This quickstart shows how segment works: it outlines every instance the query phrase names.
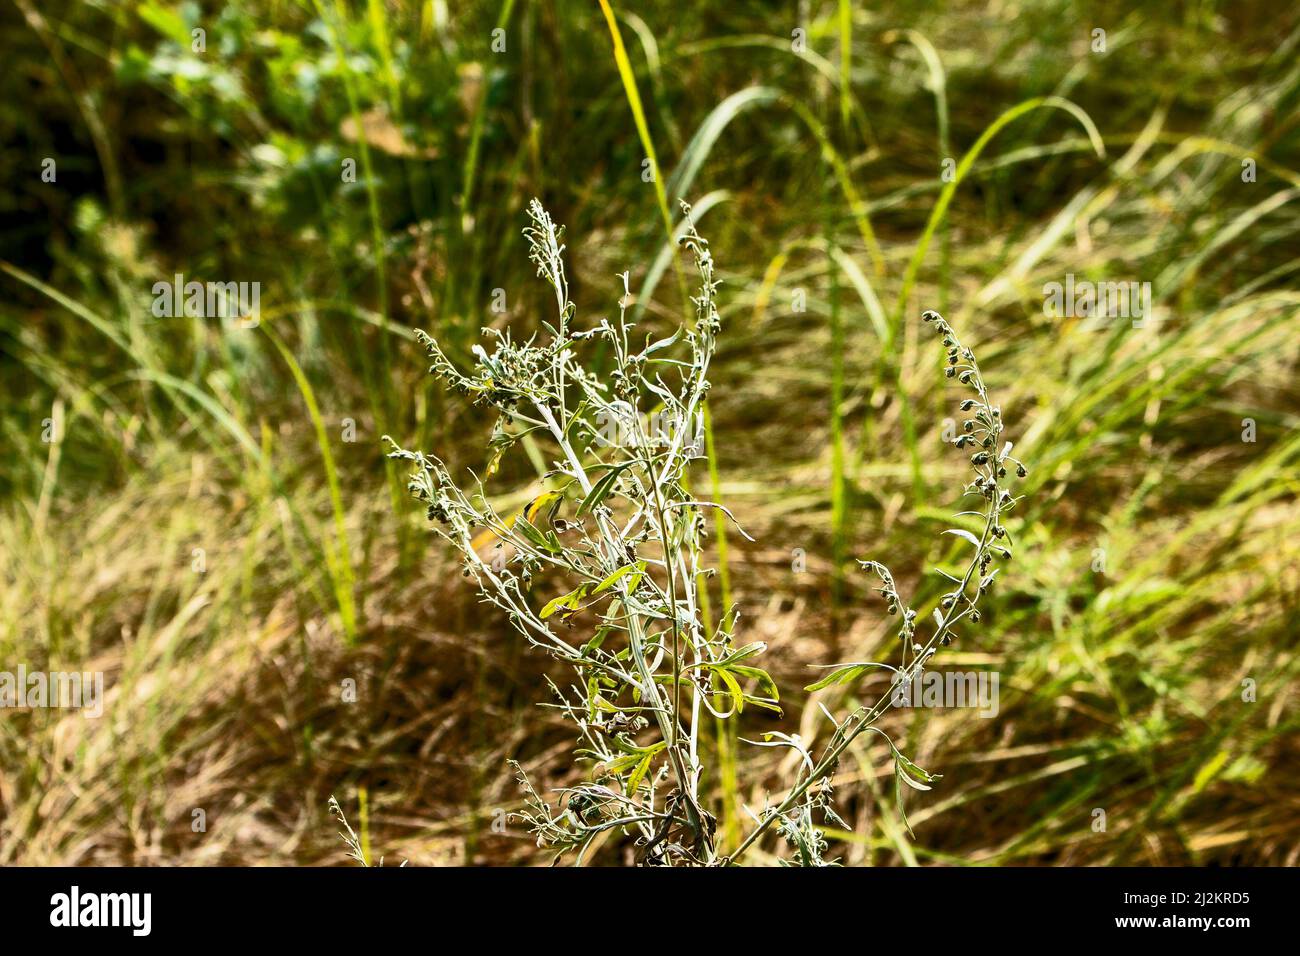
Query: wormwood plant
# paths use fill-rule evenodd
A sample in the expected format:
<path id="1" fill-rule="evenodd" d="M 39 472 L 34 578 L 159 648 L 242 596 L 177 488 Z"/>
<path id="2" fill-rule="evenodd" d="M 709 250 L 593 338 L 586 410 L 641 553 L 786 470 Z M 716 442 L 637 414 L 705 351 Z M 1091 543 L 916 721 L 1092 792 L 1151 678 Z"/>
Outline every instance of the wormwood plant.
<path id="1" fill-rule="evenodd" d="M 705 513 L 726 508 L 691 494 L 687 482 L 689 465 L 704 453 L 698 438 L 720 323 L 713 258 L 683 203 L 687 226 L 680 242 L 693 256 L 700 278 L 692 322 L 658 341 L 637 336 L 622 298 L 617 319 L 577 331 L 563 261 L 562 231 L 535 199 L 525 233 L 538 273 L 555 291 L 556 318 L 524 343 L 487 328 L 493 351 L 475 345 L 476 364 L 469 374 L 457 369 L 434 340 L 420 332 L 435 375 L 464 396 L 497 411 L 484 478 L 491 476 L 504 454 L 528 435 L 558 453 L 541 492 L 514 516 L 497 511 L 476 474 L 459 482 L 439 458 L 393 445 L 391 456 L 413 465 L 409 489 L 424 504 L 437 532 L 457 549 L 483 600 L 500 608 L 529 642 L 574 668 L 574 680 L 564 689 L 551 682 L 555 707 L 575 725 L 580 740 L 574 757 L 590 770 L 586 781 L 564 788 L 553 808 L 514 765 L 528 801 L 523 816 L 542 846 L 584 854 L 599 836 L 611 832 L 632 838 L 638 862 L 647 865 L 722 865 L 736 862 L 773 826 L 793 849 L 793 864 L 824 865 L 826 845 L 819 826 L 845 826 L 831 807 L 831 781 L 841 754 L 864 731 L 882 736 L 893 755 L 900 807 L 903 785 L 927 790 L 934 777 L 905 757 L 876 723 L 889 706 L 890 693 L 838 720 L 822 706 L 834 729 L 816 757 L 797 736 L 772 731 L 753 745 L 793 748 L 802 758 L 782 797 L 763 808 L 742 843 L 726 856 L 717 847 L 701 734 L 714 718 L 733 721 L 748 707 L 779 711 L 779 688 L 758 662 L 765 645 L 738 642 L 736 609 L 706 620 Z M 949 352 L 948 374 L 973 390 L 958 447 L 970 450 L 975 475 L 966 492 L 982 499 L 983 534 L 953 528 L 975 551 L 963 576 L 947 575 L 952 584 L 926 632 L 882 563 L 861 562 L 878 576 L 890 613 L 901 614 L 902 665 L 856 662 L 836 666 L 809 690 L 852 682 L 875 667 L 890 671 L 895 682 L 914 680 L 959 624 L 979 622 L 978 600 L 993 583 L 996 561 L 1010 557 L 1001 517 L 1015 502 L 1004 486 L 1008 463 L 1024 474 L 1002 439 L 1002 414 L 989 400 L 974 357 L 939 316 L 926 313 Z M 603 343 L 614 369 L 603 380 L 585 369 L 576 352 Z"/>

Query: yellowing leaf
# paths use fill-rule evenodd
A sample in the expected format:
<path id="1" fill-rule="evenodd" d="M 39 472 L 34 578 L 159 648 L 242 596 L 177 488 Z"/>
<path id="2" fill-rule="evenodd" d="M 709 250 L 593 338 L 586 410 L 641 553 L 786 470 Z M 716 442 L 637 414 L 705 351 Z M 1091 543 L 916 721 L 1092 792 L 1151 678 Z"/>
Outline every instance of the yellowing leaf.
<path id="1" fill-rule="evenodd" d="M 546 507 L 552 505 L 558 505 L 558 501 L 563 497 L 563 493 L 559 491 L 548 491 L 533 499 L 525 509 L 524 514 L 529 522 L 536 524 L 537 515 Z"/>
<path id="2" fill-rule="evenodd" d="M 540 618 L 547 619 L 558 611 L 565 610 L 571 612 L 578 610 L 582 599 L 586 596 L 589 588 L 587 583 L 578 588 L 554 599 L 546 604 L 540 612 Z"/>

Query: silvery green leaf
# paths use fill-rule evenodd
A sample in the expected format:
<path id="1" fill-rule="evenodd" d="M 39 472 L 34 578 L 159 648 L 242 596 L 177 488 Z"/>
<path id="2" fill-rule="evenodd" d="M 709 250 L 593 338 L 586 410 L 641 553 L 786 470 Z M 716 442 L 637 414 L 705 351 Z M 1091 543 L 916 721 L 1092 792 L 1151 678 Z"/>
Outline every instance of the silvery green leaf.
<path id="1" fill-rule="evenodd" d="M 942 533 L 956 535 L 973 544 L 976 548 L 980 548 L 980 540 L 972 533 L 963 529 L 947 529 Z"/>
<path id="2" fill-rule="evenodd" d="M 655 353 L 671 346 L 679 339 L 682 330 L 680 325 L 671 336 L 659 340 L 647 346 L 642 353 L 642 357 L 647 357 Z"/>

